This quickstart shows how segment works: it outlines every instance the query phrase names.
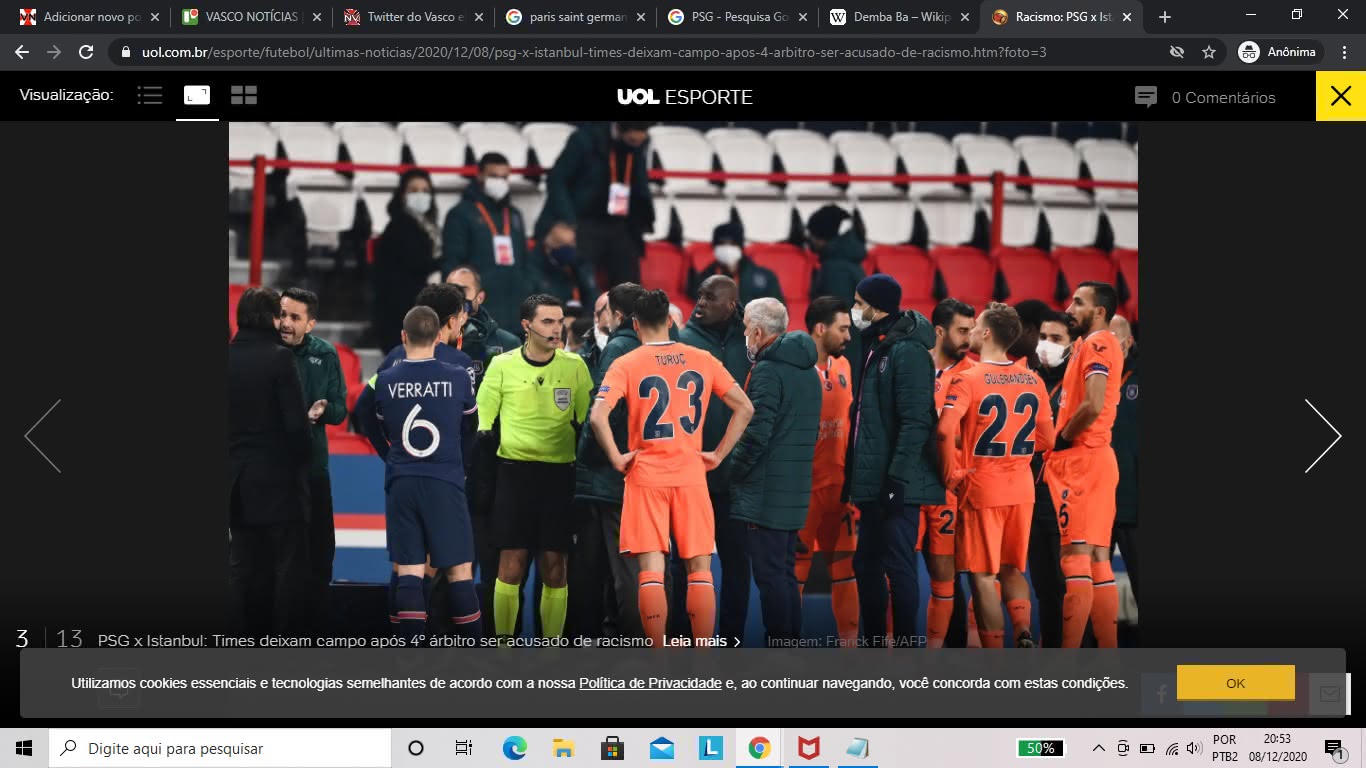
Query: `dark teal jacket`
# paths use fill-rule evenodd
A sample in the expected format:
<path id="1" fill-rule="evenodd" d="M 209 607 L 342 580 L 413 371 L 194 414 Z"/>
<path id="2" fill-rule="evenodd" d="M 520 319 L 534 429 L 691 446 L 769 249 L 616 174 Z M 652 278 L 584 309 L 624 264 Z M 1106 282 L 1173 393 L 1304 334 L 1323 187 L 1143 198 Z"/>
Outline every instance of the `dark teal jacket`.
<path id="1" fill-rule="evenodd" d="M 862 265 L 867 255 L 866 245 L 856 232 L 851 230 L 828 241 L 818 254 L 820 264 L 810 287 L 812 298 L 829 295 L 852 303 L 858 283 L 867 275 Z"/>
<path id="2" fill-rule="evenodd" d="M 481 305 L 480 309 L 467 323 L 463 331 L 460 347 L 471 359 L 475 368 L 476 391 L 481 384 L 486 370 L 493 357 L 521 346 L 521 340 L 512 334 L 502 329 L 489 313 L 485 305 Z"/>
<path id="3" fill-rule="evenodd" d="M 1123 379 L 1112 434 L 1112 445 L 1119 467 L 1119 481 L 1117 489 L 1117 507 L 1116 522 L 1131 525 L 1137 525 L 1138 492 L 1139 396 L 1138 349 L 1134 346 L 1125 361 Z"/>
<path id="4" fill-rule="evenodd" d="M 738 274 L 733 275 L 718 262 L 713 261 L 709 266 L 699 272 L 691 267 L 687 287 L 687 294 L 691 300 L 696 301 L 700 290 L 701 283 L 713 275 L 722 275 L 734 278 L 739 290 L 739 301 L 743 305 L 759 298 L 772 297 L 782 303 L 786 304 L 781 286 L 775 273 L 768 269 L 760 266 L 747 257 L 743 257 L 738 266 Z M 801 286 L 795 287 L 800 292 Z"/>
<path id="5" fill-rule="evenodd" d="M 945 492 L 937 468 L 937 453 L 932 434 L 937 421 L 934 399 L 935 368 L 930 352 L 936 338 L 930 320 L 912 309 L 899 315 L 886 317 L 862 333 L 863 354 L 861 384 L 854 401 L 855 429 L 846 464 L 850 500 L 859 505 L 881 500 L 882 492 L 889 482 L 900 484 L 905 504 L 944 504 Z"/>
<path id="6" fill-rule="evenodd" d="M 648 178 L 649 144 L 633 150 L 612 139 L 610 122 L 585 124 L 570 136 L 547 177 L 545 209 L 539 218 L 534 236 L 539 239 L 558 220 L 575 227 L 580 219 L 607 219 L 609 183 L 622 180 L 626 170 L 626 157 L 631 156 L 630 197 L 627 219 L 635 233 L 652 232 L 655 214 Z M 610 154 L 616 154 L 616 180 L 610 177 Z"/>
<path id="7" fill-rule="evenodd" d="M 310 475 L 325 475 L 328 470 L 328 441 L 324 425 L 342 425 L 347 419 L 347 387 L 342 373 L 338 354 L 333 346 L 325 340 L 308 334 L 298 346 L 292 348 L 305 398 L 305 410 L 316 401 L 326 399 L 328 403 L 320 420 L 310 428 L 311 448 Z"/>
<path id="8" fill-rule="evenodd" d="M 736 314 L 719 329 L 708 328 L 699 323 L 695 316 L 689 319 L 679 336 L 681 342 L 708 352 L 719 360 L 739 385 L 744 386 L 750 367 L 744 339 L 743 310 L 737 306 Z M 703 430 L 703 451 L 713 451 L 720 442 L 728 426 L 732 413 L 720 397 L 712 396 L 708 404 Z M 707 474 L 709 493 L 715 497 L 727 492 L 727 479 L 731 458 L 729 455 L 722 464 Z"/>
<path id="9" fill-rule="evenodd" d="M 506 200 L 500 205 L 487 197 L 476 182 L 470 185 L 462 195 L 460 202 L 447 213 L 442 234 L 442 270 L 444 276 L 463 264 L 472 265 L 479 273 L 488 298 L 484 306 L 502 327 L 516 327 L 519 322 L 519 313 L 521 300 L 540 283 L 537 265 L 529 256 L 527 246 L 527 228 L 521 211 Z M 513 264 L 502 266 L 496 263 L 493 245 L 493 234 L 477 207 L 482 202 L 498 233 L 503 234 L 505 210 L 513 252 Z"/>
<path id="10" fill-rule="evenodd" d="M 731 516 L 764 528 L 795 532 L 803 527 L 808 513 L 812 484 L 812 465 L 821 417 L 822 391 L 819 374 L 816 370 L 817 352 L 813 339 L 805 333 L 789 331 L 759 352 L 751 373 L 746 391 L 754 406 L 754 415 L 730 457 L 731 497 Z"/>
<path id="11" fill-rule="evenodd" d="M 582 430 L 576 453 L 576 501 L 621 505 L 623 496 L 624 475 L 611 466 L 597 441 L 591 425 Z M 600 386 L 610 365 L 621 357 L 642 345 L 633 327 L 624 325 L 611 334 L 607 346 L 597 355 L 596 366 L 589 365 L 595 391 Z M 619 452 L 627 452 L 627 407 L 624 400 L 617 404 L 610 417 L 609 421 Z M 591 407 L 599 407 L 595 401 Z"/>

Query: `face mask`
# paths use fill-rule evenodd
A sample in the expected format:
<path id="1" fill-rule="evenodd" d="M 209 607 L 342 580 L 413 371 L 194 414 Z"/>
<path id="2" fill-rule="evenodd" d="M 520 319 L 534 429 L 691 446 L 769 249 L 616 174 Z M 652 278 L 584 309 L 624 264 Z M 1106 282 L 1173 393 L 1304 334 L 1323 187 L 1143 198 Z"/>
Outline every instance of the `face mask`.
<path id="1" fill-rule="evenodd" d="M 871 320 L 865 318 L 862 308 L 856 307 L 851 310 L 851 321 L 854 326 L 861 331 L 867 329 L 871 324 Z"/>
<path id="2" fill-rule="evenodd" d="M 547 256 L 551 263 L 561 267 L 572 266 L 576 258 L 576 251 L 575 246 L 569 245 L 565 245 L 548 251 Z"/>
<path id="3" fill-rule="evenodd" d="M 405 199 L 407 209 L 416 215 L 425 215 L 431 206 L 431 194 L 426 192 L 411 192 L 406 194 Z"/>
<path id="4" fill-rule="evenodd" d="M 750 364 L 754 364 L 757 359 L 758 349 L 754 345 L 753 347 L 748 336 L 745 340 L 746 344 L 746 351 L 748 360 Z"/>
<path id="5" fill-rule="evenodd" d="M 596 345 L 599 351 L 604 351 L 609 339 L 607 334 L 600 332 L 595 332 L 594 337 Z"/>
<path id="6" fill-rule="evenodd" d="M 489 177 L 484 180 L 483 185 L 483 192 L 491 199 L 497 201 L 502 199 L 508 195 L 510 186 L 507 178 L 497 177 Z"/>
<path id="7" fill-rule="evenodd" d="M 1041 339 L 1036 346 L 1036 351 L 1040 360 L 1041 364 L 1049 368 L 1055 368 L 1062 364 L 1068 352 L 1068 348 L 1063 345 L 1045 339 Z"/>
<path id="8" fill-rule="evenodd" d="M 742 257 L 742 250 L 739 246 L 733 245 L 718 245 L 714 250 L 714 254 L 718 262 L 728 269 L 733 269 L 738 264 Z"/>

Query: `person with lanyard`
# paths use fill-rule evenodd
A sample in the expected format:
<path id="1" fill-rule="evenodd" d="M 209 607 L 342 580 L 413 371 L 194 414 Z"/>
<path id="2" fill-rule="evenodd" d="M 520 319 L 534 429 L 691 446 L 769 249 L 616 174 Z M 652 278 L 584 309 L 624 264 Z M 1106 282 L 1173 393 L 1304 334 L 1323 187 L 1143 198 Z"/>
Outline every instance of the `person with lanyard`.
<path id="1" fill-rule="evenodd" d="M 570 136 L 547 177 L 546 202 L 535 228 L 536 241 L 545 243 L 547 257 L 553 253 L 567 254 L 566 246 L 575 246 L 571 266 L 576 276 L 580 298 L 596 296 L 595 271 L 604 271 L 609 286 L 627 282 L 640 283 L 640 260 L 644 254 L 644 235 L 654 228 L 655 213 L 648 177 L 648 143 L 650 123 L 639 121 L 585 124 Z"/>
<path id="2" fill-rule="evenodd" d="M 538 574 L 543 585 L 540 614 L 545 637 L 562 637 L 568 608 L 567 561 L 573 542 L 576 441 L 579 429 L 587 417 L 593 381 L 582 358 L 563 350 L 563 304 L 554 297 L 536 293 L 523 301 L 521 315 L 526 344 L 494 358 L 477 393 L 480 439 L 490 439 L 495 420 L 501 424 L 492 526 L 492 544 L 500 551 L 494 593 L 495 630 L 502 642 L 512 639 L 520 606 L 521 584 L 528 571 L 530 554 L 536 553 Z"/>
<path id="3" fill-rule="evenodd" d="M 511 202 L 508 159 L 500 153 L 490 152 L 479 158 L 477 181 L 463 192 L 460 202 L 446 214 L 442 238 L 442 274 L 449 274 L 459 267 L 468 265 L 479 271 L 488 298 L 484 305 L 498 325 L 505 328 L 517 328 L 520 299 L 540 281 L 539 268 L 528 256 L 525 220 L 522 212 Z"/>

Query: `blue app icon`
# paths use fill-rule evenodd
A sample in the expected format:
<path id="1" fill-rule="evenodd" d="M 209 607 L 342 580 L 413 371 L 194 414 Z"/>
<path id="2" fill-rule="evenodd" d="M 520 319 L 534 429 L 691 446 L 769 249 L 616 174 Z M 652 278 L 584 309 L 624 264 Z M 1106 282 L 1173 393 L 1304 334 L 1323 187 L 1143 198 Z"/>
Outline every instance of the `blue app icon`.
<path id="1" fill-rule="evenodd" d="M 699 736 L 698 759 L 705 761 L 720 761 L 724 759 L 724 736 L 714 735 L 716 736 Z"/>
<path id="2" fill-rule="evenodd" d="M 660 737 L 651 742 L 649 746 L 649 755 L 651 760 L 673 760 L 675 757 L 675 747 L 673 742 L 665 738 Z"/>

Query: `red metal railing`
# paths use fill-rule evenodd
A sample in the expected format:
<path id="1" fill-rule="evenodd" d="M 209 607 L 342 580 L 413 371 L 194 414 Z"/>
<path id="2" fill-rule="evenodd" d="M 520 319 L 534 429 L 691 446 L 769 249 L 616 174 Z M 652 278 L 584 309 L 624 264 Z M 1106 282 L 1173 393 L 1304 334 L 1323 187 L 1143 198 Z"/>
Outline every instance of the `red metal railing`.
<path id="1" fill-rule="evenodd" d="M 733 180 L 780 182 L 823 181 L 835 184 L 878 182 L 899 185 L 914 183 L 950 183 L 959 185 L 985 182 L 991 184 L 991 247 L 993 251 L 1001 244 L 1006 184 L 1022 184 L 1038 186 L 1067 186 L 1084 189 L 1108 188 L 1138 190 L 1136 182 L 1009 175 L 999 172 L 988 175 L 953 174 L 944 175 L 894 174 L 883 175 L 838 173 L 824 174 L 706 171 L 672 171 L 657 169 L 649 171 L 649 179 L 658 180 L 670 178 L 721 181 Z M 252 217 L 250 235 L 250 285 L 260 285 L 264 242 L 264 221 L 266 202 L 265 177 L 268 169 L 289 168 L 331 170 L 341 172 L 392 172 L 398 174 L 419 166 L 428 172 L 472 176 L 478 172 L 477 166 L 422 166 L 407 164 L 384 164 L 273 159 L 258 155 L 250 159 L 229 159 L 229 167 L 249 167 L 253 169 Z M 543 176 L 548 170 L 537 167 L 513 168 L 512 173 L 528 176 Z"/>

